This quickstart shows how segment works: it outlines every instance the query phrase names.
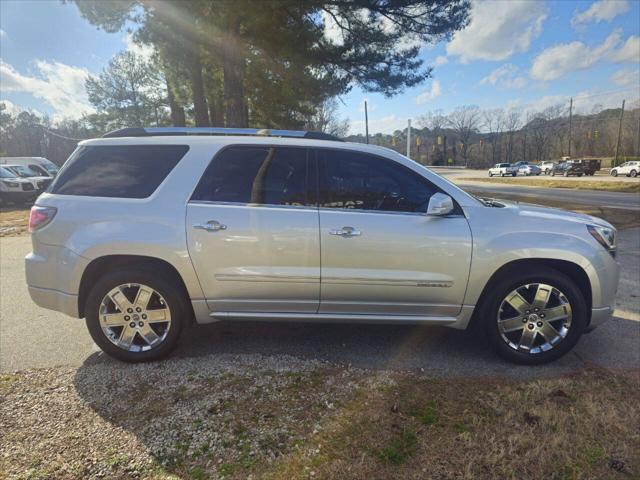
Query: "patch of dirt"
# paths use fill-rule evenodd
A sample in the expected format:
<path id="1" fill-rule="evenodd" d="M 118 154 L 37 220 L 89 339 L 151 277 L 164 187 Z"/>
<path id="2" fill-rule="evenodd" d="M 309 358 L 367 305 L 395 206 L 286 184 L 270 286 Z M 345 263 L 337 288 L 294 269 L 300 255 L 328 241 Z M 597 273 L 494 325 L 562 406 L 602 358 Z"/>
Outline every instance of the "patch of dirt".
<path id="1" fill-rule="evenodd" d="M 0 237 L 24 235 L 28 233 L 28 223 L 30 207 L 2 207 L 0 210 Z"/>
<path id="2" fill-rule="evenodd" d="M 632 478 L 640 473 L 640 373 L 634 372 L 587 371 L 559 378 L 528 381 L 477 379 L 434 379 L 410 373 L 356 369 L 284 356 L 212 355 L 195 359 L 175 359 L 151 364 L 133 365 L 111 362 L 88 364 L 76 370 L 69 368 L 39 369 L 0 376 L 0 470 L 9 478 L 100 478 L 189 479 L 220 478 L 243 479 L 373 479 L 450 478 L 471 479 L 518 478 Z"/>

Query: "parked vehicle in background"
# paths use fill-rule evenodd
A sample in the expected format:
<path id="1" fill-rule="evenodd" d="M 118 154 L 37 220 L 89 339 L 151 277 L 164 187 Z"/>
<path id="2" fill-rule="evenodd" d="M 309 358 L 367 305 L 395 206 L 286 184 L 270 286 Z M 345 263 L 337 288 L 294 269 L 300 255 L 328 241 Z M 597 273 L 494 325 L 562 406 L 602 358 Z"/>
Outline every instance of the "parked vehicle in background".
<path id="1" fill-rule="evenodd" d="M 548 161 L 542 161 L 539 166 L 541 170 L 545 175 L 549 175 L 556 164 L 556 162 Z"/>
<path id="2" fill-rule="evenodd" d="M 21 178 L 27 179 L 33 183 L 35 189 L 41 192 L 45 190 L 51 183 L 54 177 L 40 175 L 40 174 L 29 168 L 22 165 L 7 164 L 3 166 L 5 168 L 11 171 Z"/>
<path id="3" fill-rule="evenodd" d="M 489 169 L 488 173 L 489 177 L 493 177 L 494 175 L 498 175 L 503 177 L 506 176 L 517 176 L 517 168 L 508 163 L 500 163 Z"/>
<path id="4" fill-rule="evenodd" d="M 38 305 L 85 319 L 92 338 L 109 355 L 130 362 L 158 359 L 173 350 L 183 328 L 191 322 L 278 320 L 318 322 L 439 325 L 460 329 L 475 327 L 486 334 L 493 348 L 507 360 L 528 364 L 546 363 L 570 351 L 582 334 L 611 317 L 619 276 L 616 254 L 616 230 L 603 219 L 561 210 L 474 197 L 425 167 L 392 150 L 371 145 L 343 142 L 329 135 L 310 132 L 207 128 L 172 128 L 116 130 L 105 138 L 81 141 L 47 192 L 39 197 L 29 219 L 33 250 L 26 258 L 26 278 L 31 297 Z"/>
<path id="5" fill-rule="evenodd" d="M 11 203 L 22 203 L 31 202 L 34 200 L 38 193 L 32 182 L 27 179 L 19 177 L 16 173 L 0 165 L 0 204 Z"/>
<path id="6" fill-rule="evenodd" d="M 637 177 L 638 173 L 640 173 L 640 161 L 630 161 L 622 164 L 621 166 L 613 167 L 610 171 L 611 176 L 617 177 L 619 175 L 625 175 L 628 177 Z"/>
<path id="7" fill-rule="evenodd" d="M 20 165 L 28 168 L 40 175 L 43 176 L 55 177 L 59 171 L 59 167 L 49 160 L 43 157 L 0 157 L 0 164 L 7 165 Z"/>
<path id="8" fill-rule="evenodd" d="M 518 169 L 518 174 L 527 176 L 536 175 L 536 176 L 541 174 L 541 168 L 536 165 L 532 165 L 527 164 L 520 166 Z"/>
<path id="9" fill-rule="evenodd" d="M 601 169 L 601 159 L 581 159 L 574 162 L 581 164 L 584 170 L 584 174 L 588 176 L 592 176 Z"/>
<path id="10" fill-rule="evenodd" d="M 576 163 L 571 161 L 567 161 L 558 164 L 554 166 L 551 172 L 551 176 L 561 175 L 567 177 L 573 175 L 580 177 L 584 175 L 584 167 L 580 163 Z"/>

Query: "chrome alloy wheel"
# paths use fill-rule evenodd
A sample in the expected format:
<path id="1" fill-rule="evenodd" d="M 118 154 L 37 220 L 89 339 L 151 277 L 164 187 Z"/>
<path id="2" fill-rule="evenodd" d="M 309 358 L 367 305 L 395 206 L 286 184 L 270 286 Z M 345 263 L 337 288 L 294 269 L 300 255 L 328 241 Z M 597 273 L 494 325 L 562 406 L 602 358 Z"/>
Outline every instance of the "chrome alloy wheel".
<path id="1" fill-rule="evenodd" d="M 556 288 L 546 284 L 538 283 L 533 283 L 520 286 L 511 292 L 501 301 L 497 320 L 499 333 L 504 341 L 514 350 L 526 353 L 535 354 L 551 350 L 561 342 L 567 335 L 571 327 L 572 315 L 571 306 L 565 294 Z"/>
<path id="2" fill-rule="evenodd" d="M 166 338 L 171 326 L 171 315 L 167 304 L 163 297 L 155 290 L 145 285 L 134 283 L 118 285 L 106 294 L 101 302 L 99 310 L 99 322 L 105 336 L 115 345 L 124 350 L 132 352 L 139 352 L 148 351 L 160 345 Z"/>

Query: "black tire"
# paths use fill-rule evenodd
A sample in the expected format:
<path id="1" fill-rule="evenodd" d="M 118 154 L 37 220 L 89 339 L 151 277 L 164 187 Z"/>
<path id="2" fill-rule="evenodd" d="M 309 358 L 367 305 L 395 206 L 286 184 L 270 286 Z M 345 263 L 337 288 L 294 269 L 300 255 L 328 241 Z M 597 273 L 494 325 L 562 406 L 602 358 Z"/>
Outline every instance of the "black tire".
<path id="1" fill-rule="evenodd" d="M 88 294 L 85 306 L 86 324 L 90 334 L 95 342 L 105 353 L 119 360 L 132 363 L 157 360 L 167 356 L 176 346 L 183 327 L 187 324 L 192 313 L 186 293 L 178 281 L 154 271 L 138 268 L 126 268 L 121 270 L 110 272 L 100 278 Z M 133 352 L 125 350 L 115 345 L 107 338 L 100 325 L 99 314 L 100 304 L 107 293 L 117 286 L 129 283 L 137 283 L 149 286 L 161 294 L 165 300 L 171 315 L 171 325 L 166 337 L 161 344 L 147 351 Z"/>
<path id="2" fill-rule="evenodd" d="M 565 171 L 564 174 L 565 177 L 568 177 L 569 176 L 569 172 L 567 171 Z"/>
<path id="3" fill-rule="evenodd" d="M 619 176 L 618 175 L 617 169 L 616 171 L 615 169 L 611 171 L 611 176 L 615 177 Z"/>
<path id="4" fill-rule="evenodd" d="M 579 177 L 582 177 L 584 175 L 580 173 L 576 175 Z"/>
<path id="5" fill-rule="evenodd" d="M 635 178 L 637 175 L 637 171 L 635 170 L 631 170 L 630 175 L 631 177 Z"/>
<path id="6" fill-rule="evenodd" d="M 556 175 L 554 171 L 552 171 L 551 174 L 552 177 L 556 177 L 554 176 Z"/>
<path id="7" fill-rule="evenodd" d="M 521 273 L 517 270 L 508 271 L 491 289 L 486 299 L 482 302 L 481 313 L 485 331 L 490 344 L 495 352 L 509 362 L 527 365 L 535 365 L 547 363 L 556 360 L 567 353 L 575 346 L 586 327 L 588 315 L 587 304 L 581 291 L 572 279 L 556 270 L 546 267 L 537 267 Z M 508 345 L 503 339 L 498 328 L 498 310 L 504 298 L 517 287 L 530 283 L 544 283 L 557 288 L 565 294 L 571 306 L 572 312 L 571 326 L 566 337 L 550 350 L 534 354 L 518 351 Z"/>
<path id="8" fill-rule="evenodd" d="M 513 173 L 512 176 L 512 177 L 516 177 L 517 173 Z"/>
<path id="9" fill-rule="evenodd" d="M 489 177 L 493 177 L 493 175 L 490 171 L 488 175 Z"/>

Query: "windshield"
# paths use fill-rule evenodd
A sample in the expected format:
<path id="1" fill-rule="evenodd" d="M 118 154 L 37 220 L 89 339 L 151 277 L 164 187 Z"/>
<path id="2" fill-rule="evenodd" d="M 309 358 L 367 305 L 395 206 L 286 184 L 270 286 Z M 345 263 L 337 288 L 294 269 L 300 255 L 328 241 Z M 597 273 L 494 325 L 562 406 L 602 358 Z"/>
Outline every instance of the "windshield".
<path id="1" fill-rule="evenodd" d="M 27 167 L 19 165 L 15 165 L 15 166 L 8 167 L 11 171 L 15 172 L 18 176 L 23 177 L 34 177 L 39 176 L 37 173 Z"/>
<path id="2" fill-rule="evenodd" d="M 16 176 L 15 174 L 6 168 L 4 167 L 0 167 L 0 178 L 15 178 Z"/>

